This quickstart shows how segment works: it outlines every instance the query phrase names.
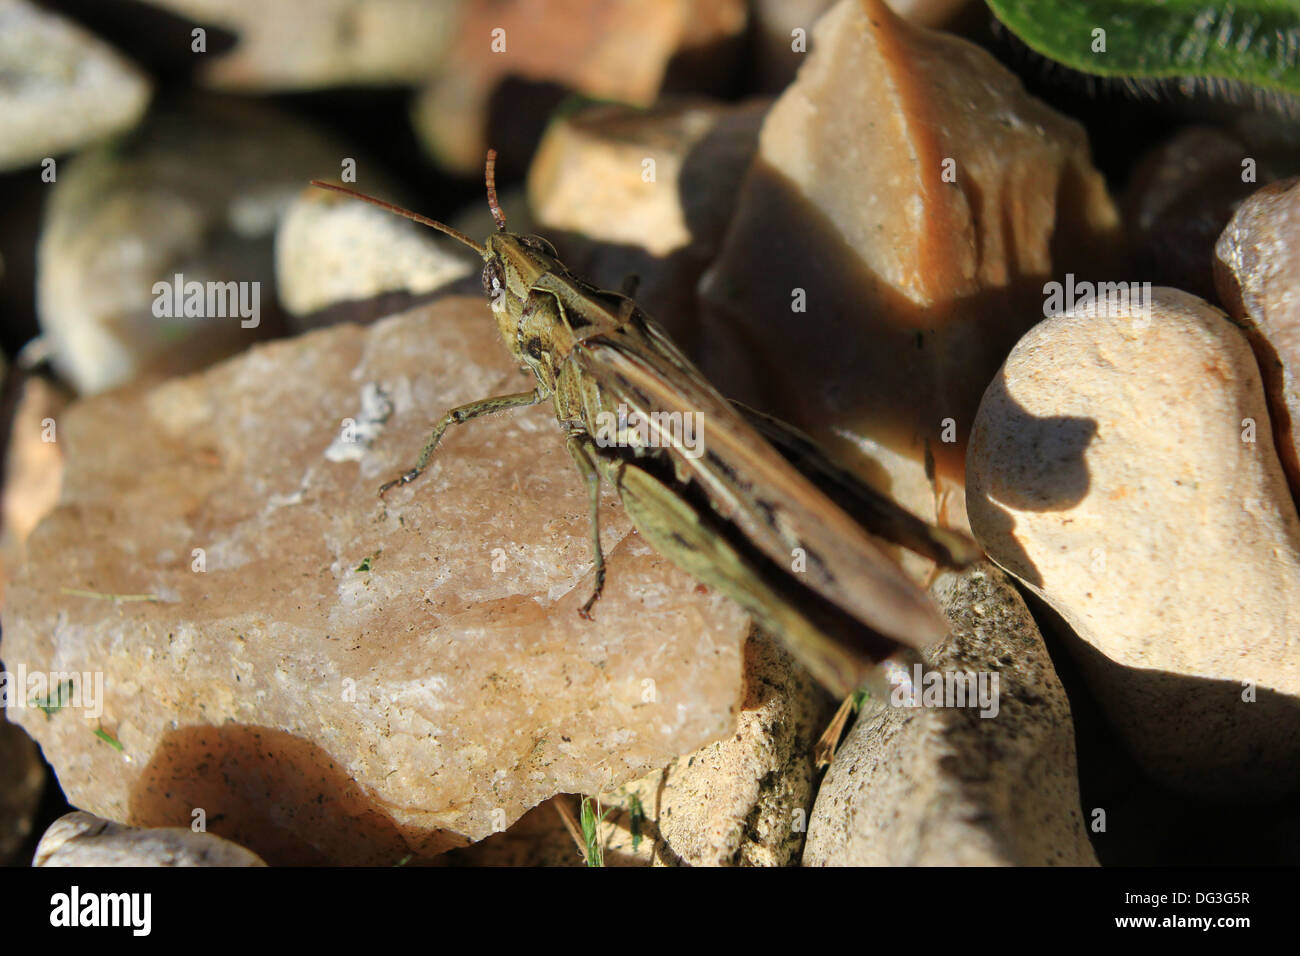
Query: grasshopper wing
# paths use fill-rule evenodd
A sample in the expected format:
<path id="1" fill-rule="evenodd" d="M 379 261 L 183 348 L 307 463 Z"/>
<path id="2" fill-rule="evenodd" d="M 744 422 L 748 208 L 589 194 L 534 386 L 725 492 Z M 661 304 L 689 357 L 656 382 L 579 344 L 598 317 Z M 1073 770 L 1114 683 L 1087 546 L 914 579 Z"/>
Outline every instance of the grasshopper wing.
<path id="1" fill-rule="evenodd" d="M 947 634 L 947 624 L 929 598 L 878 548 L 861 526 L 823 494 L 771 446 L 701 374 L 654 323 L 637 310 L 617 329 L 586 338 L 570 355 L 600 384 L 605 400 L 623 403 L 648 422 L 662 421 L 663 413 L 697 414 L 702 422 L 703 454 L 694 455 L 674 441 L 680 436 L 660 435 L 658 443 L 672 458 L 677 471 L 699 483 L 714 510 L 779 566 L 788 567 L 800 548 L 807 559 L 803 583 L 867 626 L 903 644 L 923 648 Z"/>
<path id="2" fill-rule="evenodd" d="M 887 496 L 876 491 L 835 460 L 813 439 L 790 424 L 732 400 L 732 404 L 758 432 L 771 443 L 776 450 L 838 505 L 872 534 L 919 554 L 944 567 L 958 569 L 967 567 L 984 557 L 982 549 L 966 535 L 932 525 L 903 508 Z"/>
<path id="3" fill-rule="evenodd" d="M 736 548 L 715 528 L 721 517 L 702 512 L 683 498 L 679 489 L 646 472 L 636 461 L 619 461 L 611 478 L 640 533 L 654 548 L 697 580 L 731 597 L 747 611 L 761 628 L 783 638 L 787 647 L 823 685 L 840 698 L 863 686 L 881 699 L 889 699 L 888 674 L 875 665 L 889 658 L 907 670 L 914 653 L 876 635 L 857 635 L 859 641 L 846 641 L 843 634 L 835 637 L 802 611 L 782 583 Z"/>

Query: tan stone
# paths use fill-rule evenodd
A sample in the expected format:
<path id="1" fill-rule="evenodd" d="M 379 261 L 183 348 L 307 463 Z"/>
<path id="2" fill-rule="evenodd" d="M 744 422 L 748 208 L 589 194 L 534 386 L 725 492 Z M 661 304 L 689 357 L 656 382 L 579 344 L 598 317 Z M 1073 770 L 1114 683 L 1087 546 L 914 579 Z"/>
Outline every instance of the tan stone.
<path id="1" fill-rule="evenodd" d="M 17 715 L 42 744 L 72 803 L 110 819 L 147 826 L 188 825 L 193 807 L 205 807 L 210 830 L 251 848 L 269 862 L 385 863 L 429 856 L 500 830 L 550 795 L 612 789 L 732 731 L 742 690 L 740 648 L 750 624 L 740 609 L 715 593 L 706 594 L 643 543 L 608 490 L 601 519 L 610 579 L 591 624 L 576 616 L 592 585 L 585 491 L 548 407 L 519 410 L 456 428 L 421 481 L 377 501 L 376 486 L 410 464 L 435 417 L 452 404 L 523 388 L 483 300 L 452 298 L 365 328 L 340 326 L 257 348 L 210 371 L 147 391 L 102 396 L 69 409 L 60 426 L 67 462 L 61 504 L 28 538 L 28 560 L 5 599 L 2 656 L 9 666 L 105 673 L 104 713 L 95 721 L 74 710 Z M 109 599 L 109 595 L 152 595 L 156 601 Z M 111 734 L 121 751 L 94 734 Z"/>
<path id="2" fill-rule="evenodd" d="M 756 632 L 745 647 L 746 691 L 735 733 L 679 759 L 666 768 L 602 797 L 603 805 L 620 807 L 622 812 L 611 817 L 607 831 L 613 849 L 628 855 L 633 851 L 628 810 L 634 796 L 646 815 L 645 833 L 654 865 L 725 866 L 784 866 L 795 862 L 801 853 L 816 785 L 813 748 L 834 710 L 834 703 L 774 638 Z"/>
<path id="3" fill-rule="evenodd" d="M 990 556 L 1052 604 L 1081 640 L 1073 649 L 1104 709 L 1149 774 L 1179 789 L 1241 800 L 1265 799 L 1300 787 L 1300 656 L 1300 524 L 1274 449 L 1259 371 L 1244 334 L 1205 302 L 1178 290 L 1155 288 L 1149 310 L 1070 312 L 1044 321 L 1021 340 L 984 396 L 970 446 L 967 490 L 972 527 Z"/>
<path id="4" fill-rule="evenodd" d="M 820 16 L 834 5 L 835 0 L 754 0 L 753 9 L 757 68 L 761 85 L 764 90 L 780 91 L 792 80 L 805 59 L 811 43 L 811 28 Z M 927 27 L 938 28 L 953 19 L 955 15 L 970 4 L 971 0 L 887 0 L 889 7 L 906 20 Z"/>
<path id="5" fill-rule="evenodd" d="M 208 36 L 209 50 L 198 73 L 201 81 L 213 87 L 245 91 L 294 90 L 343 85 L 414 83 L 433 74 L 448 53 L 463 0 L 274 0 L 147 0 L 207 27 L 217 27 L 235 33 L 238 41 L 230 51 L 218 53 Z"/>
<path id="6" fill-rule="evenodd" d="M 1275 441 L 1294 494 L 1300 498 L 1300 188 L 1300 177 L 1264 186 L 1242 204 L 1218 240 L 1215 251 L 1215 279 L 1221 297 L 1234 319 L 1245 327 L 1261 369 L 1267 391 Z"/>
<path id="7" fill-rule="evenodd" d="M 673 761 L 671 765 L 597 798 L 597 806 L 605 818 L 598 831 L 606 866 L 777 866 L 794 864 L 801 851 L 816 782 L 813 748 L 833 709 L 833 703 L 777 641 L 756 631 L 744 646 L 745 690 L 735 733 Z M 585 866 L 580 850 L 553 803 L 566 800 L 575 819 L 580 805 L 575 797 L 559 797 L 529 813 L 506 832 L 445 856 L 450 865 Z"/>
<path id="8" fill-rule="evenodd" d="M 924 669 L 944 674 L 987 675 L 989 695 L 983 700 L 967 698 L 967 706 L 899 707 L 869 698 L 840 748 L 817 795 L 802 861 L 805 866 L 1097 865 L 1081 813 L 1071 708 L 1034 621 L 1009 578 L 986 561 L 963 572 L 943 572 L 932 589 L 953 626 L 953 634 L 934 650 Z"/>
<path id="9" fill-rule="evenodd" d="M 430 293 L 466 276 L 476 274 L 481 264 L 471 250 L 466 257 L 453 249 L 454 240 L 435 240 L 438 233 L 400 218 L 389 211 L 316 188 L 304 193 L 290 206 L 277 228 L 275 244 L 277 291 L 284 306 L 296 316 L 304 316 L 338 304 L 359 301 L 398 291 L 417 295 Z"/>
<path id="10" fill-rule="evenodd" d="M 755 151 L 766 100 L 728 106 L 699 99 L 669 100 L 649 109 L 610 104 L 588 107 L 550 123 L 528 173 L 528 194 L 538 230 L 554 242 L 567 266 L 599 286 L 618 290 L 629 275 L 639 278 L 635 298 L 687 349 L 697 336 L 696 284 L 717 251 L 733 211 L 740 180 Z"/>
<path id="11" fill-rule="evenodd" d="M 136 67 L 97 38 L 66 19 L 23 0 L 0 0 L 0 75 L 5 76 L 0 101 L 0 170 L 15 169 L 56 156 L 134 126 L 145 112 L 150 96 L 150 82 Z"/>
<path id="12" fill-rule="evenodd" d="M 33 865 L 39 867 L 242 867 L 267 865 L 256 854 L 214 834 L 180 827 L 144 829 L 124 826 L 81 811 L 65 814 L 51 825 L 38 844 Z"/>
<path id="13" fill-rule="evenodd" d="M 1041 309 L 1043 281 L 1079 260 L 1094 270 L 1117 235 L 1117 214 L 1090 159 L 1084 129 L 1026 94 L 1018 79 L 981 49 L 962 39 L 908 24 L 877 0 L 844 0 L 819 19 L 800 75 L 769 111 L 722 253 L 704 279 L 702 294 L 709 308 L 701 351 L 705 372 L 726 392 L 794 422 L 859 468 L 865 478 L 918 514 L 963 528 L 960 497 L 965 441 L 982 390 L 1007 352 Z M 934 455 L 942 496 L 938 503 L 925 469 L 926 448 Z"/>
<path id="14" fill-rule="evenodd" d="M 681 197 L 683 169 L 689 156 L 727 111 L 726 107 L 703 101 L 679 103 L 647 111 L 616 105 L 595 106 L 565 117 L 552 124 L 541 144 L 529 172 L 529 201 L 541 227 L 576 232 L 612 243 L 632 244 L 661 257 L 690 244 L 693 238 Z"/>

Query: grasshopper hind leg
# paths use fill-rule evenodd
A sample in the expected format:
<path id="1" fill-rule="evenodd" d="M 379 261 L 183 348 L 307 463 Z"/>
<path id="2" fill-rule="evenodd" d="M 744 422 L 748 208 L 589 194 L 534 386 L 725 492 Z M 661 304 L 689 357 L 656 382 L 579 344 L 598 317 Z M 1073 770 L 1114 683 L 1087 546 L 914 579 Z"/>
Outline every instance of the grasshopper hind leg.
<path id="1" fill-rule="evenodd" d="M 600 475 L 592 460 L 591 440 L 584 432 L 571 432 L 566 439 L 566 447 L 578 468 L 587 486 L 589 499 L 589 523 L 592 549 L 594 557 L 596 580 L 593 593 L 579 610 L 579 615 L 587 620 L 592 620 L 591 609 L 602 593 L 606 577 L 606 570 L 599 530 Z"/>

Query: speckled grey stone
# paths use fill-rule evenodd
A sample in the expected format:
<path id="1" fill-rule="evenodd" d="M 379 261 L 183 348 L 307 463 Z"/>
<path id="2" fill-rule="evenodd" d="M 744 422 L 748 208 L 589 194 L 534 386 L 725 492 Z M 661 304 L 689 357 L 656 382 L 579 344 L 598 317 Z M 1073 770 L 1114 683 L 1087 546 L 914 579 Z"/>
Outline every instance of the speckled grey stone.
<path id="1" fill-rule="evenodd" d="M 830 767 L 814 805 L 802 864 L 807 866 L 904 865 L 1096 865 L 1080 807 L 1073 730 L 1069 704 L 1034 621 L 1009 579 L 991 564 L 981 563 L 963 573 L 944 573 L 931 588 L 953 625 L 953 634 L 935 649 L 928 662 L 930 669 L 995 673 L 999 676 L 996 715 L 983 719 L 978 708 L 898 708 L 869 699 Z"/>

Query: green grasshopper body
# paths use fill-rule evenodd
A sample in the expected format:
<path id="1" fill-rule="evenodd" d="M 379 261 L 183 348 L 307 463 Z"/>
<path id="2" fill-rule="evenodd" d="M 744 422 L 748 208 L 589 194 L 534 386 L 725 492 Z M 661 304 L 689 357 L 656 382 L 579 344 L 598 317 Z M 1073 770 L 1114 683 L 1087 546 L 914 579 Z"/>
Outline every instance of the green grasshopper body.
<path id="1" fill-rule="evenodd" d="M 506 348 L 538 381 L 531 391 L 489 398 L 452 409 L 439 421 L 413 468 L 380 488 L 380 494 L 420 476 L 447 427 L 490 413 L 549 400 L 566 434 L 567 448 L 588 486 L 597 585 L 580 613 L 588 617 L 606 578 L 597 520 L 601 478 L 613 485 L 638 531 L 661 553 L 696 579 L 732 598 L 786 645 L 829 690 L 844 696 L 866 683 L 881 687 L 878 664 L 903 647 L 923 648 L 946 634 L 947 624 L 930 601 L 879 548 L 848 512 L 875 517 L 876 531 L 949 564 L 967 563 L 979 552 L 965 538 L 930 527 L 853 482 L 806 438 L 783 424 L 727 402 L 628 295 L 598 289 L 569 272 L 544 238 L 508 233 L 495 196 L 492 152 L 488 155 L 488 193 L 498 232 L 481 245 L 441 224 L 337 186 L 317 184 L 371 201 L 449 234 L 476 250 L 484 259 L 483 283 Z M 690 449 L 663 426 L 690 416 L 700 423 L 701 447 Z M 619 422 L 614 441 L 598 441 L 610 421 Z M 848 489 L 834 501 L 818 487 Z M 815 478 L 805 477 L 791 461 L 808 465 Z M 644 424 L 640 429 L 625 427 L 631 416 Z"/>

